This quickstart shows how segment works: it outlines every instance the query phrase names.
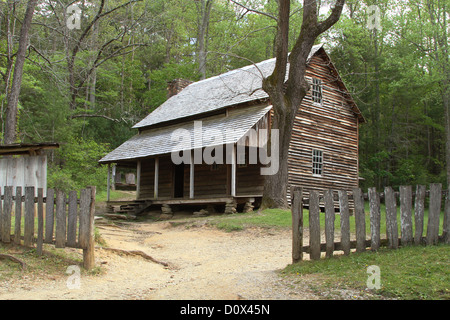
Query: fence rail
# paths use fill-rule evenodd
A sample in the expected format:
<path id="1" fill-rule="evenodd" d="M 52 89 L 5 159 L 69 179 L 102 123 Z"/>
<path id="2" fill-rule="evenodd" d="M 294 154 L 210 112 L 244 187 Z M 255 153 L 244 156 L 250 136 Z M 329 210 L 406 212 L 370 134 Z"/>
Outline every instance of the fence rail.
<path id="1" fill-rule="evenodd" d="M 368 248 L 375 251 L 384 246 L 395 249 L 401 246 L 425 244 L 433 245 L 439 242 L 450 243 L 450 198 L 447 192 L 442 191 L 442 184 L 431 184 L 428 192 L 425 186 L 418 185 L 414 193 L 411 186 L 402 186 L 397 193 L 390 187 L 386 187 L 382 193 L 377 192 L 375 188 L 369 188 L 366 196 L 359 187 L 347 192 L 341 190 L 334 192 L 330 189 L 324 191 L 321 197 L 318 191 L 309 191 L 309 198 L 303 198 L 303 187 L 291 187 L 292 203 L 292 257 L 293 263 L 303 260 L 303 253 L 308 253 L 313 261 L 321 258 L 321 252 L 325 252 L 327 257 L 332 257 L 335 251 L 343 251 L 344 255 L 350 254 L 352 248 L 361 253 Z M 309 245 L 304 247 L 303 206 L 306 202 L 309 206 Z M 384 202 L 386 213 L 386 238 L 381 239 L 381 198 Z M 325 230 L 325 243 L 321 243 L 320 216 L 321 209 L 320 204 L 322 199 L 324 204 Z M 369 240 L 367 239 L 366 226 L 365 199 L 369 200 L 370 228 Z M 443 234 L 439 237 L 439 230 L 440 216 L 443 196 L 445 196 L 443 227 Z M 340 242 L 335 242 L 335 223 L 336 215 L 340 215 Z M 426 197 L 429 199 L 427 229 L 424 237 L 424 225 Z M 351 240 L 350 219 L 354 219 L 355 229 L 355 240 Z M 399 201 L 400 207 L 400 238 L 398 232 L 397 205 Z M 354 213 L 350 216 L 349 203 L 349 198 L 354 200 Z M 339 201 L 339 212 L 335 213 L 335 200 Z"/>
<path id="2" fill-rule="evenodd" d="M 22 195 L 22 187 L 16 187 L 14 196 L 12 186 L 6 186 L 0 200 L 0 242 L 9 243 L 31 247 L 36 243 L 36 251 L 41 256 L 44 243 L 54 244 L 56 248 L 69 247 L 83 249 L 83 265 L 87 270 L 95 266 L 94 247 L 94 230 L 95 196 L 96 190 L 94 186 L 81 190 L 79 200 L 76 191 L 69 192 L 68 196 L 60 190 L 48 189 L 44 198 L 44 188 L 38 188 L 36 198 L 35 187 L 26 187 Z M 37 230 L 34 229 L 37 216 Z M 14 219 L 14 228 L 12 228 L 12 219 Z"/>

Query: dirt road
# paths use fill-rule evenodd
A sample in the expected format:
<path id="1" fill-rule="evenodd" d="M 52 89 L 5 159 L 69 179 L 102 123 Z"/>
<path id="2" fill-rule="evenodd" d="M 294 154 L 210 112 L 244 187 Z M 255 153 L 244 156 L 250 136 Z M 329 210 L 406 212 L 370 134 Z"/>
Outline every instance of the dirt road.
<path id="1" fill-rule="evenodd" d="M 0 299 L 81 299 L 85 300 L 102 299 L 162 299 L 166 300 L 195 299 L 317 299 L 306 283 L 284 279 L 276 272 L 291 262 L 291 235 L 289 231 L 281 231 L 253 229 L 229 233 L 205 226 L 187 228 L 183 225 L 175 226 L 169 222 L 157 222 L 155 223 L 135 223 L 120 227 L 101 226 L 99 230 L 109 247 L 127 250 L 139 250 L 159 261 L 169 263 L 168 267 L 137 256 L 122 255 L 102 249 L 96 249 L 96 261 L 104 271 L 98 275 L 81 275 L 79 288 L 69 289 L 67 285 L 68 275 L 63 275 L 49 279 L 24 279 L 20 282 L 0 289 Z"/>

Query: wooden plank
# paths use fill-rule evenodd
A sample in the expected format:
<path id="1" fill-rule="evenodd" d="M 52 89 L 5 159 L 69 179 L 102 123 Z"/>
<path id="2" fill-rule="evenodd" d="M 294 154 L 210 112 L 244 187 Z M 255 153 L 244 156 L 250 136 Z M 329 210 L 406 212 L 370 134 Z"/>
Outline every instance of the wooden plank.
<path id="1" fill-rule="evenodd" d="M 414 245 L 418 245 L 422 242 L 424 222 L 425 202 L 426 190 L 426 186 L 422 185 L 417 185 L 416 188 L 415 203 L 414 214 L 415 226 Z"/>
<path id="2" fill-rule="evenodd" d="M 56 222 L 55 231 L 55 248 L 64 248 L 66 241 L 66 229 L 67 225 L 66 220 L 66 196 L 64 192 L 60 190 L 56 190 L 56 201 L 55 218 Z"/>
<path id="3" fill-rule="evenodd" d="M 362 190 L 356 187 L 353 191 L 353 196 L 355 208 L 356 242 L 357 242 L 356 249 L 357 252 L 364 252 L 366 249 L 366 228 L 365 217 L 364 200 Z"/>
<path id="4" fill-rule="evenodd" d="M 10 243 L 11 239 L 11 217 L 13 202 L 13 187 L 11 186 L 8 186 L 4 187 L 4 196 L 2 222 L 2 242 L 6 243 Z"/>
<path id="5" fill-rule="evenodd" d="M 401 216 L 400 214 L 401 224 L 401 242 L 403 246 L 411 245 L 413 240 L 412 212 L 412 190 L 411 186 L 400 186 L 400 210 Z"/>
<path id="6" fill-rule="evenodd" d="M 291 187 L 291 191 L 292 199 L 291 203 L 292 217 L 292 256 L 293 264 L 303 260 L 303 254 L 302 250 L 303 244 L 303 204 L 302 206 L 303 189 L 300 187 Z"/>
<path id="7" fill-rule="evenodd" d="M 320 233 L 320 216 L 319 197 L 319 192 L 314 190 L 310 192 L 309 211 L 309 219 L 310 239 L 309 243 L 310 243 L 310 260 L 316 260 L 320 259 L 320 244 L 321 240 Z"/>
<path id="8" fill-rule="evenodd" d="M 34 225 L 35 211 L 34 194 L 35 196 L 34 186 L 25 187 L 25 201 L 24 234 L 24 246 L 32 246 L 32 243 L 34 235 Z"/>
<path id="9" fill-rule="evenodd" d="M 335 214 L 334 205 L 333 192 L 330 188 L 324 191 L 325 218 L 325 227 L 326 249 L 327 247 L 326 253 L 326 257 L 332 257 L 334 250 L 334 232 Z"/>
<path id="10" fill-rule="evenodd" d="M 338 193 L 339 198 L 340 214 L 341 239 L 342 249 L 344 251 L 344 255 L 350 255 L 350 223 L 349 210 L 348 197 L 347 192 L 343 190 L 339 190 Z"/>
<path id="11" fill-rule="evenodd" d="M 444 243 L 449 244 L 450 244 L 450 195 L 450 191 L 447 191 L 447 194 L 445 200 L 444 216 L 443 223 L 443 233 Z"/>
<path id="12" fill-rule="evenodd" d="M 380 207 L 380 199 L 379 195 L 376 190 L 376 188 L 369 188 L 368 192 L 369 196 L 370 218 L 371 242 L 371 251 L 377 251 L 380 246 L 380 220 L 381 216 Z"/>
<path id="13" fill-rule="evenodd" d="M 47 243 L 51 243 L 53 242 L 54 222 L 54 189 L 47 189 L 46 204 L 45 225 L 45 235 L 44 242 Z"/>
<path id="14" fill-rule="evenodd" d="M 75 191 L 70 191 L 69 193 L 68 206 L 68 211 L 67 234 L 67 246 L 70 247 L 76 247 L 77 245 L 76 237 L 77 227 L 77 192 Z"/>
<path id="15" fill-rule="evenodd" d="M 395 194 L 391 187 L 385 187 L 385 195 L 386 217 L 386 230 L 389 248 L 396 249 L 398 248 L 398 234 L 397 211 L 397 206 Z"/>
<path id="16" fill-rule="evenodd" d="M 22 186 L 17 186 L 16 189 L 15 211 L 15 222 L 14 239 L 14 243 L 20 245 L 21 243 L 21 230 L 22 210 Z"/>
<path id="17" fill-rule="evenodd" d="M 3 206 L 1 204 L 1 197 L 2 187 L 0 184 L 0 242 L 2 238 L 3 222 Z M 6 174 L 5 175 L 6 177 Z"/>
<path id="18" fill-rule="evenodd" d="M 94 256 L 95 251 L 94 230 L 95 203 L 96 187 L 92 185 L 88 190 L 90 196 L 89 203 L 89 210 L 87 219 L 88 221 L 88 230 L 87 239 L 88 237 L 87 247 L 83 249 L 83 267 L 88 270 L 92 269 L 95 265 L 95 254 Z"/>
<path id="19" fill-rule="evenodd" d="M 44 227 L 44 189 L 42 188 L 38 188 L 38 208 L 37 212 L 38 216 L 38 221 L 37 242 L 37 247 L 36 252 L 38 255 L 42 255 L 43 249 Z"/>
<path id="20" fill-rule="evenodd" d="M 78 244 L 80 248 L 87 248 L 89 240 L 89 222 L 90 208 L 91 194 L 89 189 L 82 189 L 80 193 L 80 206 L 79 225 Z"/>
<path id="21" fill-rule="evenodd" d="M 439 224 L 439 219 L 441 204 L 442 188 L 442 184 L 430 184 L 430 200 L 428 217 L 427 236 L 427 240 L 426 238 L 427 245 L 437 244 L 438 240 Z"/>

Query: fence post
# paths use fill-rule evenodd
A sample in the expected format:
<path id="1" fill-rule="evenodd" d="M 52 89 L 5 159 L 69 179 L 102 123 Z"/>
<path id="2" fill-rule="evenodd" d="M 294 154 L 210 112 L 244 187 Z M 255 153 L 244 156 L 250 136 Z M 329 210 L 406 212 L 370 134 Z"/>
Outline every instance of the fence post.
<path id="1" fill-rule="evenodd" d="M 77 215 L 77 192 L 75 191 L 70 191 L 69 193 L 68 208 L 68 212 L 67 241 L 67 246 L 72 247 L 76 246 L 76 237 Z"/>
<path id="2" fill-rule="evenodd" d="M 22 208 L 22 187 L 18 186 L 17 188 L 16 186 L 16 191 L 15 212 L 15 222 L 14 239 L 14 243 L 20 245 L 21 243 L 21 228 Z"/>
<path id="3" fill-rule="evenodd" d="M 24 234 L 24 246 L 32 246 L 32 243 L 34 235 L 35 205 L 34 200 L 35 190 L 34 186 L 25 187 L 25 201 Z"/>
<path id="4" fill-rule="evenodd" d="M 88 220 L 88 240 L 87 245 L 85 249 L 83 249 L 83 264 L 84 268 L 88 270 L 93 268 L 95 265 L 95 257 L 94 253 L 95 251 L 94 228 L 95 203 L 96 190 L 96 186 L 92 186 L 87 189 L 90 190 L 90 202 Z"/>
<path id="5" fill-rule="evenodd" d="M 366 249 L 366 232 L 365 215 L 364 200 L 362 191 L 358 188 L 353 189 L 353 194 L 355 209 L 355 213 L 356 235 L 356 252 L 364 252 Z"/>
<path id="6" fill-rule="evenodd" d="M 397 212 L 397 208 L 395 195 L 393 189 L 390 187 L 385 187 L 385 195 L 386 217 L 386 233 L 387 235 L 389 248 L 396 249 L 398 248 L 398 235 Z"/>
<path id="7" fill-rule="evenodd" d="M 376 190 L 376 188 L 369 188 L 368 193 L 369 197 L 370 213 L 370 218 L 371 240 L 371 247 L 372 251 L 377 251 L 380 246 L 380 199 L 379 195 Z"/>
<path id="8" fill-rule="evenodd" d="M 342 248 L 344 255 L 350 255 L 350 226 L 348 198 L 347 192 L 339 189 L 338 194 L 339 196 L 340 214 L 341 240 Z"/>
<path id="9" fill-rule="evenodd" d="M 10 243 L 11 239 L 11 216 L 13 201 L 12 196 L 13 198 L 13 187 L 11 186 L 5 186 L 4 189 L 3 215 L 2 218 L 2 241 L 5 243 Z"/>
<path id="10" fill-rule="evenodd" d="M 401 240 L 402 246 L 410 245 L 412 242 L 412 218 L 411 214 L 412 206 L 412 190 L 411 186 L 400 186 L 400 194 L 401 228 Z"/>
<path id="11" fill-rule="evenodd" d="M 303 190 L 301 187 L 291 187 L 291 199 L 292 221 L 292 257 L 293 263 L 297 263 L 303 259 L 303 254 L 302 250 L 303 244 L 303 206 L 302 202 Z"/>
<path id="12" fill-rule="evenodd" d="M 332 257 L 334 250 L 334 231 L 335 215 L 334 206 L 333 191 L 330 189 L 324 191 L 325 218 L 325 226 L 326 248 L 326 257 Z"/>
<path id="13" fill-rule="evenodd" d="M 45 228 L 45 238 L 44 242 L 47 243 L 52 243 L 53 241 L 54 219 L 54 189 L 47 189 L 46 204 Z"/>
<path id="14" fill-rule="evenodd" d="M 320 244 L 321 240 L 320 233 L 320 212 L 319 199 L 319 195 L 318 191 L 312 190 L 310 191 L 309 210 L 309 218 L 310 240 L 310 259 L 315 260 L 319 260 L 321 255 L 321 251 Z"/>
<path id="15" fill-rule="evenodd" d="M 450 244 L 450 194 L 449 196 L 450 190 L 447 190 L 447 193 L 445 199 L 444 217 L 443 222 L 443 233 L 444 243 L 449 244 Z"/>
<path id="16" fill-rule="evenodd" d="M 427 233 L 427 237 L 426 241 L 428 245 L 436 244 L 438 242 L 439 224 L 439 218 L 441 205 L 442 189 L 442 184 L 430 184 L 430 201 L 428 219 Z"/>
<path id="17" fill-rule="evenodd" d="M 422 185 L 417 185 L 416 187 L 415 206 L 414 212 L 415 218 L 414 217 L 415 223 L 415 230 L 414 241 L 415 245 L 419 245 L 421 243 L 423 234 L 425 204 L 426 186 Z"/>
<path id="18" fill-rule="evenodd" d="M 38 255 L 42 255 L 43 246 L 44 230 L 44 219 L 43 198 L 43 190 L 42 188 L 38 188 L 38 226 L 37 243 L 37 247 L 36 251 Z"/>
<path id="19" fill-rule="evenodd" d="M 64 192 L 60 190 L 57 190 L 56 195 L 56 203 L 55 216 L 56 220 L 55 235 L 55 248 L 64 248 L 66 241 L 66 228 L 67 224 L 66 219 L 66 197 Z"/>

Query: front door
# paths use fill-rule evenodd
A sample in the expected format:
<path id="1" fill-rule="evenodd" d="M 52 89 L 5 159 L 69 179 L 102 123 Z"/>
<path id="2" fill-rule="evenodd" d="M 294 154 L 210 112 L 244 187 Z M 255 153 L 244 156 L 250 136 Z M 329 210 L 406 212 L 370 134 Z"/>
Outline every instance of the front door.
<path id="1" fill-rule="evenodd" d="M 184 170 L 185 166 L 184 164 L 180 164 L 175 166 L 174 175 L 174 198 L 183 198 L 184 194 Z"/>

